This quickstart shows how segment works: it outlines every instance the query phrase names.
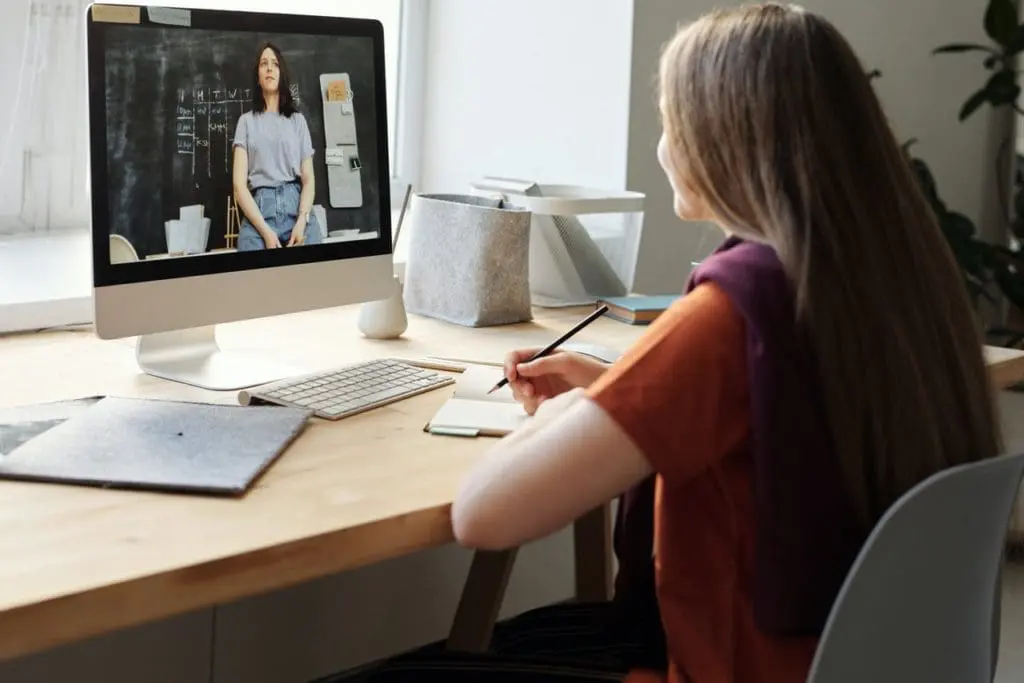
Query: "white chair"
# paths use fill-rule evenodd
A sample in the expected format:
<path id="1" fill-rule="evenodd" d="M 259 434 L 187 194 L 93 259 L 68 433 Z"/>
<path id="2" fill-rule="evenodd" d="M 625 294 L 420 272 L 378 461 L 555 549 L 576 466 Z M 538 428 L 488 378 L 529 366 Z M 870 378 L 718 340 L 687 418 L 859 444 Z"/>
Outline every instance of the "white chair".
<path id="1" fill-rule="evenodd" d="M 129 240 L 122 236 L 117 234 L 111 234 L 109 237 L 109 246 L 110 262 L 113 264 L 119 263 L 134 262 L 139 260 L 138 254 Z"/>
<path id="2" fill-rule="evenodd" d="M 995 672 L 999 637 L 1000 574 L 1009 519 L 1024 471 L 1024 455 L 1009 455 L 943 470 L 905 494 L 879 521 L 853 566 L 841 590 L 823 632 L 808 681 L 812 683 L 990 683 Z"/>

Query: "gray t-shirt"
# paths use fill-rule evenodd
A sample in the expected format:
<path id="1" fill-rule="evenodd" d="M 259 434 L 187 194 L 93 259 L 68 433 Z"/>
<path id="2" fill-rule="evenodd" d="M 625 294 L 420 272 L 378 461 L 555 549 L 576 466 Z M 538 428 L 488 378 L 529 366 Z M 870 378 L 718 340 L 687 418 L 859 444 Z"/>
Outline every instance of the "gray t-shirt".
<path id="1" fill-rule="evenodd" d="M 276 112 L 246 112 L 239 119 L 235 130 L 234 145 L 243 147 L 248 152 L 248 181 L 251 188 L 275 187 L 287 182 L 294 181 L 300 177 L 302 161 L 314 153 L 307 123 L 303 115 L 297 112 L 286 118 Z"/>

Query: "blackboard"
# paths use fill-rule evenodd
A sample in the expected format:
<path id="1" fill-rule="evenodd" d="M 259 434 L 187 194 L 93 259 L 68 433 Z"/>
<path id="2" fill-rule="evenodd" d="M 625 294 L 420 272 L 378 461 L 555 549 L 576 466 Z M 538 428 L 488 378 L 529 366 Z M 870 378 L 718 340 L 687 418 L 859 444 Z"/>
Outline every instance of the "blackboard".
<path id="1" fill-rule="evenodd" d="M 105 28 L 105 85 L 110 231 L 128 238 L 140 256 L 166 252 L 164 221 L 178 218 L 180 206 L 203 204 L 205 216 L 211 219 L 209 250 L 225 246 L 228 201 L 232 193 L 231 168 L 232 143 L 238 118 L 251 108 L 254 69 L 261 46 L 269 40 L 281 50 L 292 82 L 292 92 L 308 124 L 313 142 L 316 185 L 315 202 L 326 209 L 328 230 L 358 229 L 362 232 L 378 232 L 380 225 L 377 142 L 377 106 L 383 104 L 384 94 L 375 92 L 372 38 L 317 36 L 125 25 Z M 355 209 L 332 209 L 328 202 L 320 73 L 348 72 L 351 84 L 362 175 L 363 206 Z"/>

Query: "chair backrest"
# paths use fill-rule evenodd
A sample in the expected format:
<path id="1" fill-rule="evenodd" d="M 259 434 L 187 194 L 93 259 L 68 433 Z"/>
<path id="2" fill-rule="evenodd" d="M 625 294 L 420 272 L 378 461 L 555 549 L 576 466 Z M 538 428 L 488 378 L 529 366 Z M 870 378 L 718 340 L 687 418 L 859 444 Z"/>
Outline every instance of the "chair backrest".
<path id="1" fill-rule="evenodd" d="M 117 263 L 134 262 L 139 260 L 138 254 L 129 240 L 118 234 L 111 234 L 109 237 L 109 245 L 110 259 L 111 263 Z"/>
<path id="2" fill-rule="evenodd" d="M 1024 454 L 1003 456 L 952 468 L 934 475 L 904 495 L 879 521 L 850 571 L 825 626 L 809 676 L 808 683 L 924 683 L 990 683 L 994 672 L 993 641 L 999 630 L 992 620 L 1009 520 L 1024 470 Z"/>

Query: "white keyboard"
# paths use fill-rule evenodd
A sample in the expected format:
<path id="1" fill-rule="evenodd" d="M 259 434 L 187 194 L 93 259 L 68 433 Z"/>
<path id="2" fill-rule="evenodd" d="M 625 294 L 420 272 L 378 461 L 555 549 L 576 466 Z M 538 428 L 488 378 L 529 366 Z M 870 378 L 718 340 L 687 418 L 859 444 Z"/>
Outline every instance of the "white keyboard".
<path id="1" fill-rule="evenodd" d="M 400 361 L 383 359 L 359 363 L 275 382 L 240 392 L 239 400 L 242 405 L 262 403 L 299 407 L 314 410 L 316 416 L 331 420 L 337 420 L 441 387 L 453 384 L 455 378 L 434 371 L 421 369 Z"/>

